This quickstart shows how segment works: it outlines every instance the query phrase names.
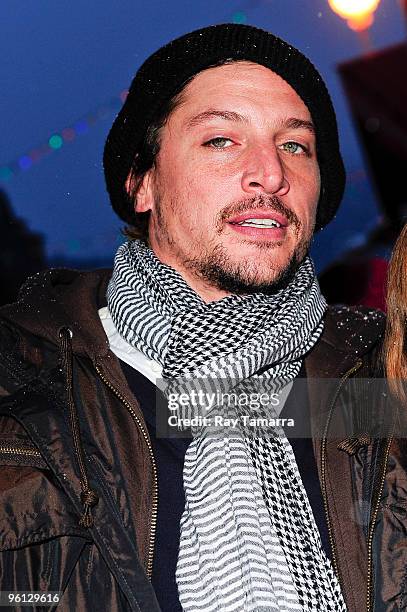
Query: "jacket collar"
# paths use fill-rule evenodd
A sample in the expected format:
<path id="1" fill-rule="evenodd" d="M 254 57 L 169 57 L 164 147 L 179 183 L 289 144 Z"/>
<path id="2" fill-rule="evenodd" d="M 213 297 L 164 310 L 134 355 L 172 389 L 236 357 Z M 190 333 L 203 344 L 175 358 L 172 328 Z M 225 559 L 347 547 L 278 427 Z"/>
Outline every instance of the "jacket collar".
<path id="1" fill-rule="evenodd" d="M 82 271 L 67 269 L 54 269 L 36 275 L 30 278 L 22 288 L 19 299 L 16 303 L 0 308 L 0 317 L 11 322 L 35 336 L 39 336 L 57 345 L 59 341 L 59 331 L 62 326 L 69 327 L 73 333 L 72 343 L 74 352 L 86 355 L 95 360 L 106 355 L 108 351 L 108 342 L 98 315 L 98 309 L 106 305 L 106 293 L 112 270 L 104 269 L 89 271 Z M 343 307 L 329 307 L 325 315 L 323 336 L 307 357 L 307 375 L 313 377 L 331 377 L 338 376 L 337 365 L 342 358 L 346 361 L 360 357 L 369 352 L 383 332 L 384 316 L 380 312 L 360 307 Z M 324 359 L 328 355 L 335 355 L 335 359 Z"/>
<path id="2" fill-rule="evenodd" d="M 22 288 L 17 302 L 0 308 L 0 318 L 13 324 L 33 335 L 44 339 L 58 346 L 59 341 L 59 332 L 62 327 L 68 327 L 72 332 L 72 344 L 74 353 L 88 356 L 94 361 L 106 355 L 109 347 L 108 342 L 98 315 L 98 309 L 106 305 L 106 292 L 112 271 L 108 269 L 101 269 L 90 271 L 82 271 L 67 269 L 53 269 L 30 277 Z"/>

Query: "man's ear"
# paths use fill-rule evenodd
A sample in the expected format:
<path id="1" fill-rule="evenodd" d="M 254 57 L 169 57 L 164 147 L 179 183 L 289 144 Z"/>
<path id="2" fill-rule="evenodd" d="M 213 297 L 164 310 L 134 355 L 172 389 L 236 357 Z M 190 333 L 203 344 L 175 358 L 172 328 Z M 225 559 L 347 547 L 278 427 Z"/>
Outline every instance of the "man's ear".
<path id="1" fill-rule="evenodd" d="M 129 174 L 125 184 L 127 192 L 135 194 L 134 201 L 134 206 L 135 212 L 140 213 L 152 210 L 154 203 L 153 185 L 152 174 L 152 169 L 149 169 L 144 175 L 136 190 L 134 189 L 135 185 L 135 179 L 131 171 Z"/>

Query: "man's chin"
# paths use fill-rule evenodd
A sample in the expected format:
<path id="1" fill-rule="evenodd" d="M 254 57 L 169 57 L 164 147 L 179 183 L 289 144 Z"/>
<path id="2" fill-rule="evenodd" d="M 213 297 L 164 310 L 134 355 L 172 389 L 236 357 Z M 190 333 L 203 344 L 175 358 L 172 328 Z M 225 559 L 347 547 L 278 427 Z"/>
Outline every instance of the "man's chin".
<path id="1" fill-rule="evenodd" d="M 188 268 L 192 270 L 203 280 L 211 286 L 223 291 L 234 294 L 243 295 L 262 293 L 268 295 L 272 295 L 285 288 L 291 282 L 300 263 L 304 257 L 299 258 L 295 252 L 290 260 L 280 269 L 274 269 L 273 271 L 269 268 L 263 272 L 257 269 L 253 269 L 246 264 L 233 264 L 227 260 L 220 261 L 212 255 L 205 260 L 188 262 Z"/>

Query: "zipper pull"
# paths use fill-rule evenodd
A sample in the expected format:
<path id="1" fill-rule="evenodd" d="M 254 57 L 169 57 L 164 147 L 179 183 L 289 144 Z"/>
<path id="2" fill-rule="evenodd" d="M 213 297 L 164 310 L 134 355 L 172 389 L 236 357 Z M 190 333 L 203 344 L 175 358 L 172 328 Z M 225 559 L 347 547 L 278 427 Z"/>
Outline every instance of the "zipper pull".
<path id="1" fill-rule="evenodd" d="M 345 452 L 352 457 L 361 447 L 371 445 L 371 438 L 366 433 L 359 436 L 360 437 L 352 438 L 348 438 L 343 440 L 338 444 L 337 449 Z"/>
<path id="2" fill-rule="evenodd" d="M 93 526 L 94 522 L 91 512 L 91 508 L 97 505 L 99 500 L 98 495 L 91 489 L 86 490 L 81 492 L 81 501 L 83 505 L 84 511 L 82 516 L 79 521 L 79 525 L 85 528 L 89 528 Z"/>

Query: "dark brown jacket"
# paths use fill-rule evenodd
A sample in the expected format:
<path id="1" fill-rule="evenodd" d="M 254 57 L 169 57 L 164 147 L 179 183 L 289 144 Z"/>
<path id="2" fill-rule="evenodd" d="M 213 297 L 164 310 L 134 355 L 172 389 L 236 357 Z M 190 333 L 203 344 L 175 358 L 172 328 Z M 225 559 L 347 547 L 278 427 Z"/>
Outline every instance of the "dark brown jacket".
<path id="1" fill-rule="evenodd" d="M 2 500 L 0 515 L 0 551 L 1 567 L 0 590 L 30 590 L 63 591 L 59 610 L 132 610 L 152 612 L 159 609 L 150 581 L 158 500 L 156 468 L 148 433 L 137 400 L 129 389 L 117 358 L 111 353 L 96 310 L 106 304 L 105 293 L 111 271 L 80 272 L 57 269 L 30 279 L 17 303 L 0 309 L 0 493 Z M 323 336 L 305 360 L 313 425 L 324 433 L 313 442 L 324 497 L 335 565 L 350 612 L 362 612 L 375 603 L 374 610 L 405 610 L 407 563 L 407 484 L 403 446 L 388 439 L 369 439 L 361 432 L 351 440 L 333 439 L 332 429 L 337 413 L 342 421 L 343 389 L 347 378 L 373 376 L 377 349 L 384 328 L 381 315 L 346 309 L 328 309 Z"/>

